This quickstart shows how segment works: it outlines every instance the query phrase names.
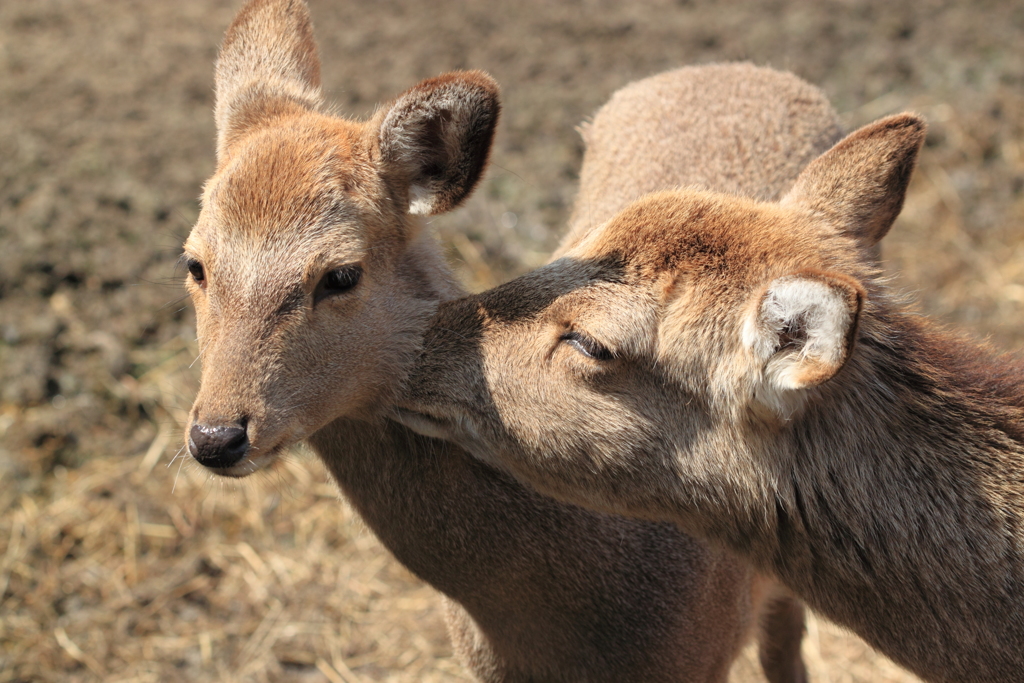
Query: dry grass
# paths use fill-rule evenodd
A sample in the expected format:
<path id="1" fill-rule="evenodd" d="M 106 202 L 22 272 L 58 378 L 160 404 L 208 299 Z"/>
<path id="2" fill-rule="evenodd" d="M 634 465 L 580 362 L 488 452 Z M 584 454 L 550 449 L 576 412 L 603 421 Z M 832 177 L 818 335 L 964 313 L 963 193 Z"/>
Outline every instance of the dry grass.
<path id="1" fill-rule="evenodd" d="M 211 479 L 179 458 L 180 423 L 195 391 L 194 332 L 172 265 L 197 210 L 195 196 L 212 167 L 211 73 L 216 44 L 241 0 L 17 0 L 0 5 L 0 681 L 465 681 L 444 632 L 437 595 L 394 562 L 346 507 L 315 460 L 297 454 L 263 480 L 236 484 Z M 625 83 L 668 68 L 707 61 L 745 59 L 789 69 L 826 89 L 852 127 L 902 109 L 917 109 L 928 117 L 932 130 L 903 215 L 885 242 L 888 265 L 902 287 L 918 292 L 922 310 L 1014 349 L 1024 336 L 1024 3 L 989 1 L 822 0 L 818 2 L 655 0 L 628 3 L 467 0 L 447 9 L 419 0 L 356 3 L 345 0 L 311 0 L 330 98 L 357 115 L 422 78 L 453 68 L 486 68 L 503 84 L 505 109 L 489 176 L 464 209 L 434 222 L 462 279 L 474 289 L 486 288 L 543 261 L 563 228 L 582 149 L 573 127 Z M 833 625 L 812 620 L 804 651 L 815 682 L 915 680 Z M 733 672 L 736 682 L 761 680 L 749 652 Z"/>
<path id="2" fill-rule="evenodd" d="M 6 594 L 0 626 L 0 681 L 327 681 L 339 683 L 366 681 L 469 681 L 454 658 L 444 632 L 437 595 L 394 561 L 339 498 L 324 469 L 312 458 L 292 456 L 261 480 L 239 484 L 212 478 L 189 460 L 172 457 L 179 439 L 169 425 L 158 432 L 146 453 L 132 458 L 96 457 L 78 469 L 56 468 L 37 495 L 20 495 L 8 485 L 0 496 L 0 594 Z M 914 680 L 852 636 L 812 617 L 804 653 L 816 681 L 839 683 L 866 681 L 898 683 Z M 732 675 L 736 683 L 763 680 L 749 648 Z"/>
<path id="3" fill-rule="evenodd" d="M 459 680 L 459 666 L 452 660 L 436 610 L 435 596 L 400 568 L 358 524 L 319 468 L 293 461 L 278 470 L 275 485 L 226 490 L 196 470 L 153 472 L 154 458 L 123 459 L 97 458 L 78 470 L 57 470 L 49 498 L 22 496 L 3 517 L 0 584 L 9 590 L 0 640 L 7 663 L 0 680 L 296 680 L 319 670 L 331 680 Z M 168 440 L 162 432 L 152 452 Z M 282 484 L 297 495 L 278 494 Z M 177 478 L 172 494 L 166 485 Z"/>
<path id="4" fill-rule="evenodd" d="M 6 592 L 0 626 L 0 681 L 50 680 L 161 681 L 329 680 L 350 683 L 367 680 L 466 681 L 452 656 L 438 611 L 436 595 L 391 559 L 339 498 L 322 467 L 313 458 L 291 457 L 259 481 L 237 483 L 213 478 L 179 452 L 179 431 L 172 425 L 184 415 L 171 411 L 146 452 L 132 458 L 98 457 L 73 470 L 58 466 L 37 493 L 18 495 L 17 487 L 3 486 L 0 502 L 0 596 Z M 164 393 L 165 405 L 176 405 L 180 363 L 191 351 L 183 347 L 144 379 L 146 384 Z"/>

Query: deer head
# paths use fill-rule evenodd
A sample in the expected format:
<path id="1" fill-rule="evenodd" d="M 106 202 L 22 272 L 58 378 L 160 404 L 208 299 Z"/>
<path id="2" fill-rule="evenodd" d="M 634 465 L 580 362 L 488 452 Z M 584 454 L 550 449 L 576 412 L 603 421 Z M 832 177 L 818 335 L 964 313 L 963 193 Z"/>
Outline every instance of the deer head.
<path id="1" fill-rule="evenodd" d="M 441 305 L 396 418 L 418 431 L 454 441 L 548 493 L 598 509 L 664 519 L 680 500 L 699 506 L 699 497 L 714 489 L 741 506 L 742 496 L 729 493 L 735 487 L 763 485 L 738 476 L 743 461 L 771 447 L 752 443 L 799 412 L 820 387 L 836 379 L 854 352 L 859 323 L 876 276 L 874 250 L 898 214 L 925 130 L 920 118 L 904 113 L 859 129 L 810 164 L 779 203 L 768 203 L 708 192 L 684 190 L 647 195 L 583 238 L 559 260 L 494 290 Z M 780 475 L 769 458 L 758 470 L 765 479 Z M 686 487 L 698 478 L 707 486 Z"/>
<path id="2" fill-rule="evenodd" d="M 328 114 L 322 103 L 317 52 L 306 5 L 294 0 L 253 0 L 241 11 L 227 31 L 216 68 L 217 169 L 204 188 L 201 214 L 185 245 L 187 287 L 195 306 L 202 367 L 201 387 L 185 433 L 191 454 L 221 475 L 244 476 L 272 462 L 280 450 L 340 417 L 372 414 L 399 383 L 419 347 L 423 331 L 438 301 L 457 292 L 431 239 L 423 234 L 419 216 L 449 211 L 471 193 L 485 166 L 500 108 L 496 83 L 483 72 L 454 72 L 421 82 L 378 111 L 368 122 L 354 122 Z"/>

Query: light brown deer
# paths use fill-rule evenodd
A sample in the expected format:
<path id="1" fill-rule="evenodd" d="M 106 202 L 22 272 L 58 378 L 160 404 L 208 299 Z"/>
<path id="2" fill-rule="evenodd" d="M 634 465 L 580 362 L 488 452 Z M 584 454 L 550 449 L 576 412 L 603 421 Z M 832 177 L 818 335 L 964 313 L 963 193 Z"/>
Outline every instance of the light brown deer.
<path id="1" fill-rule="evenodd" d="M 814 609 L 857 633 L 896 661 L 930 681 L 1020 681 L 1024 673 L 1024 364 L 928 323 L 891 293 L 875 264 L 873 252 L 899 213 L 926 129 L 922 119 L 906 113 L 861 128 L 810 164 L 780 202 L 764 202 L 704 191 L 663 192 L 644 197 L 580 240 L 558 261 L 492 291 L 442 305 L 425 340 L 424 354 L 410 380 L 402 421 L 425 432 L 452 439 L 547 494 L 599 510 L 677 522 L 683 529 L 747 556 L 759 570 L 778 577 Z"/>
<path id="2" fill-rule="evenodd" d="M 457 651 L 476 676 L 484 681 L 720 681 L 763 613 L 761 656 L 771 681 L 800 681 L 802 610 L 753 576 L 746 563 L 684 535 L 673 526 L 598 514 L 545 498 L 446 443 L 422 437 L 384 418 L 417 354 L 437 302 L 461 294 L 418 215 L 450 210 L 469 194 L 484 168 L 499 108 L 496 84 L 481 72 L 459 72 L 423 81 L 363 123 L 327 115 L 321 100 L 318 59 L 306 5 L 296 0 L 252 0 L 229 27 L 218 61 L 216 82 L 217 170 L 204 189 L 202 213 L 185 246 L 189 290 L 196 306 L 203 380 L 185 432 L 191 454 L 218 474 L 240 477 L 272 464 L 283 449 L 304 438 L 328 467 L 343 493 L 398 560 L 447 596 L 448 623 Z M 835 115 L 820 92 L 789 75 L 744 66 L 686 70 L 659 78 L 649 117 L 672 119 L 695 162 L 693 168 L 660 170 L 660 185 L 706 181 L 773 168 L 746 184 L 751 194 L 770 196 L 783 190 L 836 132 Z M 748 112 L 722 128 L 700 113 L 705 105 Z M 750 155 L 716 156 L 752 144 Z M 635 102 L 652 95 L 640 86 Z M 669 138 L 658 146 L 681 146 Z"/>

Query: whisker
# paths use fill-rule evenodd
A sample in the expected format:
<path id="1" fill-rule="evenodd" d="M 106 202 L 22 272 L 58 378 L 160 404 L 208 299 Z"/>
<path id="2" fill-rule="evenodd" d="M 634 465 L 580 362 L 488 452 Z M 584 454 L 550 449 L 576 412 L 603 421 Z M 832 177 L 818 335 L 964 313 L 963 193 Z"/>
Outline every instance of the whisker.
<path id="1" fill-rule="evenodd" d="M 171 493 L 173 494 L 176 488 L 176 485 L 181 472 L 182 466 L 185 462 L 185 458 L 182 458 L 182 460 L 177 471 L 174 482 L 172 486 L 172 490 Z"/>
<path id="2" fill-rule="evenodd" d="M 178 459 L 178 457 L 182 455 L 187 445 L 183 444 L 168 463 L 165 467 L 168 468 L 172 465 L 174 461 Z M 173 488 L 172 491 L 173 493 Z"/>

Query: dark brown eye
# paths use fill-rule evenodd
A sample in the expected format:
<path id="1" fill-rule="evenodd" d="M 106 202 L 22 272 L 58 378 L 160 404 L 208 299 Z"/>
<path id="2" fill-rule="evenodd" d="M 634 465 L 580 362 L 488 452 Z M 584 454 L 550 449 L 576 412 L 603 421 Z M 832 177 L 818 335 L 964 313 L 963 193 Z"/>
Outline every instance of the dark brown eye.
<path id="1" fill-rule="evenodd" d="M 562 335 L 561 340 L 584 355 L 594 360 L 601 361 L 609 361 L 615 357 L 610 350 L 592 338 L 577 331 L 571 331 Z"/>
<path id="2" fill-rule="evenodd" d="M 314 300 L 318 301 L 328 296 L 339 294 L 352 290 L 360 281 L 363 268 L 359 265 L 349 265 L 330 271 L 324 275 L 317 287 Z"/>
<path id="3" fill-rule="evenodd" d="M 202 264 L 198 260 L 192 259 L 187 259 L 187 269 L 197 284 L 203 285 L 205 281 L 205 272 Z"/>

